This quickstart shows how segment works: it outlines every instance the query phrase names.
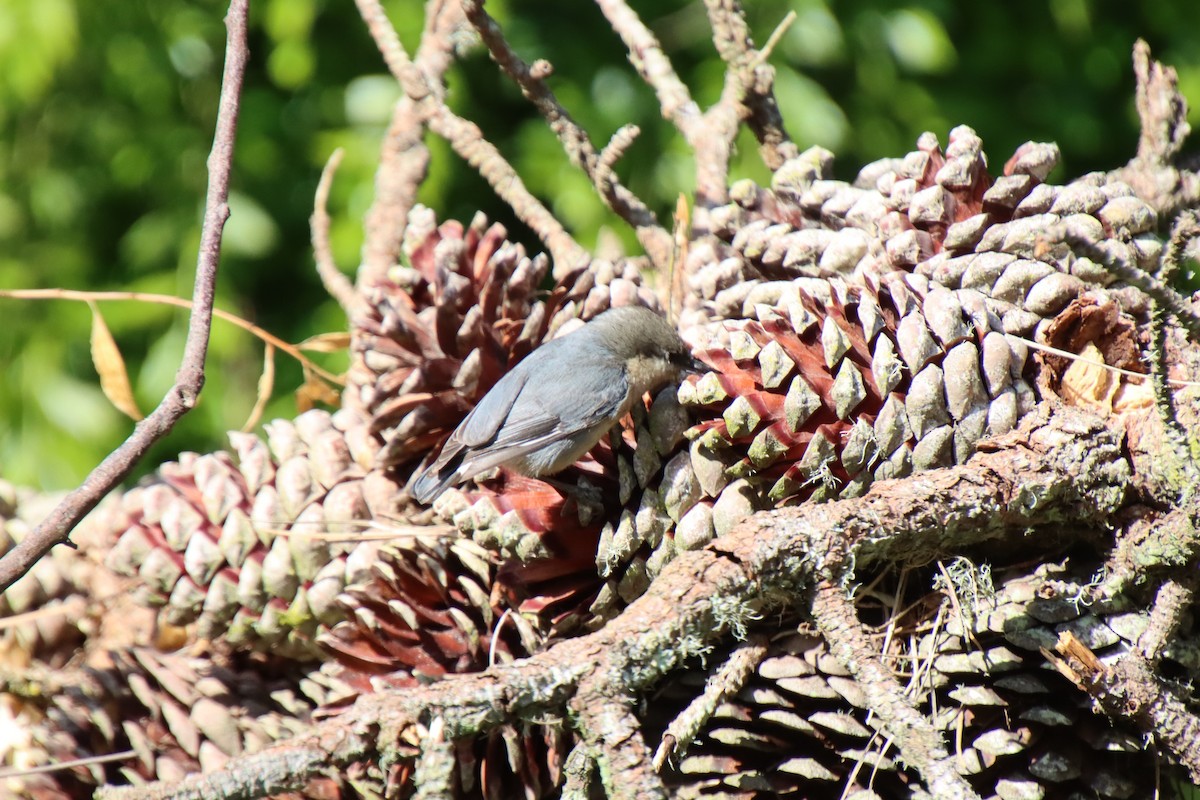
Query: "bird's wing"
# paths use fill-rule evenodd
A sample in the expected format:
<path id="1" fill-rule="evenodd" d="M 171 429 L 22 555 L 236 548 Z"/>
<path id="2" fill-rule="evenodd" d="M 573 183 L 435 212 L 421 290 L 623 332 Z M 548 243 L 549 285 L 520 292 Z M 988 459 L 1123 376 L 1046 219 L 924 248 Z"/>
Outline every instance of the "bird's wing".
<path id="1" fill-rule="evenodd" d="M 523 381 L 518 393 L 510 400 L 503 398 L 505 415 L 501 426 L 493 417 L 490 426 L 476 425 L 469 417 L 451 439 L 459 439 L 470 447 L 486 447 L 488 451 L 509 451 L 508 455 L 497 464 L 592 427 L 611 417 L 624 400 L 625 388 L 624 381 L 603 381 L 600 374 L 571 376 L 569 393 L 565 391 L 557 379 L 547 385 L 537 386 Z M 484 410 L 483 402 L 470 415 Z M 492 434 L 485 439 L 479 438 L 485 433 Z M 489 417 L 494 409 L 487 409 Z"/>
<path id="2" fill-rule="evenodd" d="M 450 441 L 465 447 L 476 447 L 488 444 L 508 418 L 514 405 L 526 386 L 528 370 L 522 367 L 527 362 L 523 362 L 501 378 L 484 396 L 460 424 L 451 437 Z"/>
<path id="3" fill-rule="evenodd" d="M 615 381 L 611 370 L 572 370 L 572 361 L 558 357 L 557 340 L 543 347 L 551 349 L 536 363 L 538 375 L 550 376 L 546 380 L 530 381 L 530 359 L 525 360 L 501 379 L 468 415 L 448 439 L 438 457 L 414 480 L 414 495 L 419 499 L 431 498 L 452 482 L 464 480 L 493 467 L 507 463 L 611 419 L 625 399 L 626 385 L 623 374 Z"/>

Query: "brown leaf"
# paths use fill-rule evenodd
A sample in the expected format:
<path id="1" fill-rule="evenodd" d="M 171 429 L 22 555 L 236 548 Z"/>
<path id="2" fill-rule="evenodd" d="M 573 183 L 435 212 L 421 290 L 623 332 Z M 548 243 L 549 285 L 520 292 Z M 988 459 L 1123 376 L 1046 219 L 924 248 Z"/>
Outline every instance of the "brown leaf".
<path id="1" fill-rule="evenodd" d="M 1080 358 L 1072 361 L 1063 375 L 1060 385 L 1060 394 L 1068 404 L 1089 408 L 1106 413 L 1111 411 L 1113 396 L 1119 385 L 1118 376 L 1109 370 L 1105 364 L 1103 355 L 1095 344 L 1089 342 L 1079 354 Z"/>
<path id="2" fill-rule="evenodd" d="M 265 346 L 263 371 L 258 381 L 256 403 L 241 430 L 247 432 L 255 428 L 261 419 L 266 406 L 270 399 L 273 389 L 275 374 L 275 347 L 268 341 Z"/>
<path id="3" fill-rule="evenodd" d="M 301 342 L 296 346 L 300 349 L 311 352 L 317 352 L 328 353 L 345 351 L 349 348 L 351 337 L 348 332 L 335 331 L 316 335 Z"/>
<path id="4" fill-rule="evenodd" d="M 117 409 L 135 421 L 140 421 L 143 417 L 134 398 L 125 363 L 117 345 L 95 303 L 88 301 L 92 312 L 92 327 L 90 344 L 92 360 L 99 376 L 101 388 L 104 394 Z"/>
<path id="5" fill-rule="evenodd" d="M 340 401 L 340 394 L 318 376 L 313 373 L 306 366 L 304 370 L 305 383 L 295 391 L 298 411 L 302 413 L 313 408 L 319 403 L 335 407 Z"/>

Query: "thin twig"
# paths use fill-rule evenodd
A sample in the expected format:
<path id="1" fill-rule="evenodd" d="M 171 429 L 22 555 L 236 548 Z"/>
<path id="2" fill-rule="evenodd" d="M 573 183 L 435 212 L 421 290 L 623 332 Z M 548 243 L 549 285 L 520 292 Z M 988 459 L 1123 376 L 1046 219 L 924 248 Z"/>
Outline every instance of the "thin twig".
<path id="1" fill-rule="evenodd" d="M 624 0 L 597 0 L 597 4 L 625 45 L 629 61 L 646 83 L 655 91 L 662 115 L 678 129 L 695 154 L 696 182 L 696 207 L 703 209 L 726 202 L 728 191 L 728 166 L 733 140 L 737 132 L 737 116 L 724 91 L 721 100 L 707 113 L 703 113 L 678 75 L 657 38 Z"/>
<path id="2" fill-rule="evenodd" d="M 82 485 L 67 495 L 36 529 L 0 559 L 0 592 L 8 588 L 54 545 L 68 543 L 70 532 L 87 513 L 134 468 L 153 443 L 164 437 L 195 404 L 204 383 L 204 366 L 209 340 L 223 227 L 229 215 L 228 192 L 241 91 L 248 54 L 245 35 L 249 0 L 232 0 L 225 21 L 227 29 L 226 56 L 213 146 L 207 165 L 209 178 L 190 320 L 183 359 L 174 384 L 155 410 L 136 426 L 132 434 L 94 469 Z"/>
<path id="3" fill-rule="evenodd" d="M 640 242 L 657 268 L 665 269 L 670 256 L 670 234 L 659 225 L 655 216 L 642 200 L 620 182 L 612 166 L 637 135 L 636 126 L 622 127 L 599 155 L 587 133 L 561 104 L 541 76 L 549 73 L 548 63 L 538 62 L 536 71 L 530 68 L 511 47 L 504 37 L 497 23 L 484 11 L 482 0 L 464 0 L 463 7 L 468 19 L 479 33 L 493 60 L 518 86 L 544 117 L 552 131 L 557 135 L 571 161 L 583 170 L 606 205 L 633 227 Z"/>
<path id="4" fill-rule="evenodd" d="M 408 216 L 415 203 L 418 190 L 426 176 L 430 159 L 429 150 L 424 143 L 425 125 L 410 97 L 404 96 L 397 101 L 382 144 L 380 161 L 375 180 L 375 197 L 365 216 L 364 229 L 363 263 L 358 276 L 359 286 L 372 286 L 385 279 L 388 270 L 398 263 Z M 429 0 L 426 9 L 425 25 L 415 63 L 430 86 L 440 92 L 444 90 L 444 75 L 452 61 L 454 34 L 464 22 L 459 3 L 442 0 Z M 399 40 L 388 36 L 395 33 L 377 3 L 363 17 L 375 41 L 390 48 L 399 46 Z M 390 49 L 384 52 L 385 60 L 395 60 L 395 53 Z"/>
<path id="5" fill-rule="evenodd" d="M 731 95 L 738 108 L 739 119 L 744 119 L 760 144 L 760 155 L 768 169 L 777 170 L 787 159 L 795 157 L 799 151 L 786 132 L 774 93 L 774 70 L 766 61 L 795 19 L 795 12 L 790 12 L 775 29 L 762 49 L 756 50 L 740 3 L 736 0 L 706 0 L 705 4 L 713 32 L 713 40 L 719 54 L 727 66 L 727 76 L 735 81 Z"/>
<path id="6" fill-rule="evenodd" d="M 577 243 L 555 217 L 527 188 L 515 170 L 504 158 L 496 147 L 486 139 L 476 124 L 456 115 L 442 103 L 426 102 L 427 120 L 431 130 L 444 138 L 456 152 L 485 178 L 499 197 L 507 203 L 521 220 L 535 232 L 550 252 L 553 262 L 552 273 L 558 278 L 590 262 L 589 253 Z"/>
<path id="7" fill-rule="evenodd" d="M 131 749 L 113 753 L 86 757 L 23 768 L 0 769 L 0 780 L 6 781 L 13 778 L 19 778 L 39 774 L 45 774 L 118 761 L 131 760 L 137 758 L 137 753 Z"/>
<path id="8" fill-rule="evenodd" d="M 50 288 L 46 289 L 0 290 L 0 298 L 44 300 L 57 300 L 107 302 L 130 301 L 167 305 L 189 309 L 193 309 L 193 301 L 171 295 L 126 291 L 90 291 Z M 283 340 L 259 326 L 220 308 L 212 308 L 212 316 L 234 325 L 250 333 L 265 343 L 285 352 L 306 368 L 325 380 L 338 385 L 345 385 L 343 378 L 324 369 L 307 357 L 299 347 Z"/>
<path id="9" fill-rule="evenodd" d="M 1168 366 L 1166 352 L 1166 323 L 1162 309 L 1157 301 L 1152 301 L 1149 324 L 1150 339 L 1147 356 L 1150 368 L 1150 380 L 1153 392 L 1155 406 L 1162 424 L 1168 446 L 1172 448 L 1181 468 L 1190 473 L 1189 485 L 1196 486 L 1200 475 L 1190 453 L 1188 434 L 1179 421 L 1174 402 L 1174 396 L 1168 385 Z"/>
<path id="10" fill-rule="evenodd" d="M 330 230 L 331 222 L 327 206 L 334 177 L 344 155 L 344 150 L 338 147 L 330 156 L 323 170 L 314 198 L 314 208 L 310 219 L 311 239 L 317 271 L 327 291 L 339 304 L 350 319 L 365 309 L 365 299 L 355 291 L 351 282 L 337 267 L 330 241 Z"/>
<path id="11" fill-rule="evenodd" d="M 1171 233 L 1166 248 L 1164 249 L 1157 277 L 1165 282 L 1169 282 L 1177 271 L 1182 260 L 1187 257 L 1188 248 L 1191 243 L 1200 237 L 1200 213 L 1192 209 L 1181 211 L 1172 224 Z"/>
<path id="12" fill-rule="evenodd" d="M 1191 570 L 1185 582 L 1169 579 L 1160 586 L 1150 612 L 1148 623 L 1135 644 L 1135 650 L 1144 658 L 1151 669 L 1155 668 L 1163 657 L 1168 646 L 1176 637 L 1183 619 L 1191 611 L 1195 593 L 1195 580 L 1191 578 Z"/>
<path id="13" fill-rule="evenodd" d="M 678 758 L 685 754 L 699 732 L 726 698 L 737 694 L 768 652 L 766 637 L 756 635 L 739 645 L 721 665 L 707 679 L 703 692 L 693 700 L 668 726 L 655 753 L 653 762 L 656 770 L 661 771 L 669 759 Z"/>
<path id="14" fill-rule="evenodd" d="M 767 62 L 780 42 L 799 17 L 794 9 L 789 11 L 772 32 L 763 46 L 757 53 L 753 61 L 756 66 Z"/>
<path id="15" fill-rule="evenodd" d="M 664 117 L 669 120 L 690 139 L 689 132 L 694 130 L 700 119 L 700 108 L 692 98 L 687 87 L 679 77 L 657 38 L 624 0 L 597 0 L 597 4 L 615 32 L 619 35 L 626 46 L 629 61 L 646 83 L 654 90 Z"/>

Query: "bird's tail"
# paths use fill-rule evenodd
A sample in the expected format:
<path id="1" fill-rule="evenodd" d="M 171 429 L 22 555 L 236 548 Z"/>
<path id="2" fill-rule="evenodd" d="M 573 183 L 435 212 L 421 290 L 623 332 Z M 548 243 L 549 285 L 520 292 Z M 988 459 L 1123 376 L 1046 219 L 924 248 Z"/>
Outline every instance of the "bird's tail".
<path id="1" fill-rule="evenodd" d="M 448 461 L 439 458 L 417 473 L 407 487 L 408 494 L 422 504 L 429 504 L 434 500 L 444 491 L 460 479 L 460 467 L 462 463 L 463 457 L 459 454 Z"/>

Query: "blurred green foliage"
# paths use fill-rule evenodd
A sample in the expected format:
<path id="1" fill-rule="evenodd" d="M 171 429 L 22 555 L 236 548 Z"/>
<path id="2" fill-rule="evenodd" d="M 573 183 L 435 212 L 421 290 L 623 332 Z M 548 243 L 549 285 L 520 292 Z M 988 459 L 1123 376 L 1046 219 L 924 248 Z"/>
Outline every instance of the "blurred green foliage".
<path id="1" fill-rule="evenodd" d="M 213 0 L 4 0 L 0 5 L 0 288 L 68 287 L 190 294 L 222 60 L 224 3 Z M 1195 127 L 1200 119 L 1200 5 L 1194 1 L 1017 0 L 1013 2 L 760 0 L 746 3 L 755 39 L 761 44 L 790 9 L 799 16 L 775 52 L 778 97 L 791 134 L 803 146 L 818 143 L 838 153 L 838 175 L 849 178 L 871 159 L 904 154 L 924 129 L 944 136 L 957 123 L 976 128 L 997 167 L 1025 140 L 1056 140 L 1065 154 L 1060 179 L 1121 164 L 1133 154 L 1137 136 L 1129 55 L 1135 37 L 1147 37 L 1157 58 L 1177 67 Z M 346 325 L 321 288 L 312 267 L 307 221 L 320 168 L 335 146 L 348 151 L 331 199 L 335 255 L 348 272 L 357 264 L 363 215 L 371 202 L 379 142 L 397 92 L 351 3 L 316 0 L 255 0 L 252 7 L 252 62 L 242 105 L 232 200 L 219 287 L 219 304 L 292 341 Z M 72 486 L 131 429 L 100 393 L 88 353 L 89 311 L 79 303 L 0 300 L 0 475 L 46 488 Z M 493 1 L 487 5 L 525 59 L 547 58 L 555 65 L 552 88 L 599 145 L 629 121 L 644 131 L 617 170 L 664 220 L 678 194 L 691 188 L 689 152 L 659 113 L 652 93 L 628 66 L 622 46 L 592 3 Z M 605 209 L 518 92 L 475 46 L 449 74 L 451 106 L 479 123 L 526 180 L 587 246 L 616 237 L 632 250 L 635 239 Z M 200 405 L 146 462 L 146 468 L 183 450 L 224 447 L 223 431 L 240 426 L 253 404 L 262 346 L 241 331 L 219 322 L 214 330 L 208 383 Z M 102 309 L 128 360 L 140 406 L 151 409 L 174 380 L 187 318 L 178 310 L 133 303 L 108 303 Z M 634 0 L 701 103 L 712 103 L 720 91 L 721 66 L 712 48 L 701 2 Z M 435 160 L 421 199 L 445 217 L 468 219 L 481 208 L 533 249 L 541 249 L 484 184 L 439 141 L 431 141 Z M 269 416 L 292 416 L 299 368 L 282 358 Z M 397 0 L 386 4 L 408 48 L 415 48 L 421 25 L 420 2 Z M 737 177 L 766 178 L 750 136 L 742 136 L 734 164 Z"/>

